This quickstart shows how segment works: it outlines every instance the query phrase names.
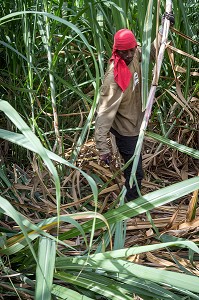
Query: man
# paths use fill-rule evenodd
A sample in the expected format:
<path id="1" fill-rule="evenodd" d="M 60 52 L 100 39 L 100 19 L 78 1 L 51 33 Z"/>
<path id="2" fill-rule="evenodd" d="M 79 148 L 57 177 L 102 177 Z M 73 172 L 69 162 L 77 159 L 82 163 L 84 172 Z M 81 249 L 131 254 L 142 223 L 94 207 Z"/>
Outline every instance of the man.
<path id="1" fill-rule="evenodd" d="M 96 147 L 99 151 L 100 160 L 108 164 L 111 160 L 111 153 L 107 143 L 107 134 L 110 132 L 115 135 L 116 143 L 119 151 L 125 163 L 133 156 L 135 149 L 143 117 L 141 95 L 141 65 L 140 67 L 141 56 L 140 49 L 138 48 L 136 39 L 132 31 L 125 29 L 121 29 L 115 33 L 112 55 L 110 59 L 110 64 L 104 78 L 100 93 L 100 96 L 95 125 L 95 135 Z M 139 195 L 135 183 L 130 189 L 129 182 L 132 167 L 132 163 L 124 170 L 125 184 L 127 190 L 126 199 L 128 201 L 136 199 Z M 139 189 L 141 189 L 141 182 L 143 178 L 142 159 L 140 155 L 136 174 L 136 178 Z M 154 41 L 151 48 L 152 56 L 154 56 L 156 42 Z M 160 32 L 158 38 L 158 43 L 160 43 L 161 37 Z"/>

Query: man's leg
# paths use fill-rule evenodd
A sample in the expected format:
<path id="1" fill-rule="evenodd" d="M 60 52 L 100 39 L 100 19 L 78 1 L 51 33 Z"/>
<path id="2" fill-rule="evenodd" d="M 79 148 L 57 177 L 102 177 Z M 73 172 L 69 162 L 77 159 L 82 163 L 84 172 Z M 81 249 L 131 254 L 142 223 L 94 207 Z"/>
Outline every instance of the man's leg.
<path id="1" fill-rule="evenodd" d="M 127 189 L 126 197 L 127 201 L 133 200 L 139 197 L 139 192 L 138 194 L 137 188 L 135 182 L 133 184 L 132 188 L 130 188 L 129 182 L 132 168 L 133 162 L 124 170 L 125 184 L 125 185 Z M 141 156 L 140 156 L 137 168 L 136 174 L 136 178 L 139 189 L 141 189 L 141 182 L 143 178 L 142 161 Z M 132 155 L 121 153 L 125 163 L 132 157 Z"/>
<path id="2" fill-rule="evenodd" d="M 120 153 L 125 163 L 133 156 L 138 138 L 138 136 L 134 137 L 120 136 L 122 137 L 116 137 L 116 143 Z M 135 183 L 134 183 L 131 189 L 129 183 L 132 168 L 133 162 L 124 170 L 125 184 L 125 185 L 127 189 L 126 197 L 127 201 L 133 200 L 140 196 L 139 195 Z M 136 174 L 136 178 L 138 185 L 139 189 L 141 189 L 141 182 L 143 178 L 142 159 L 141 155 L 138 162 L 138 164 Z"/>

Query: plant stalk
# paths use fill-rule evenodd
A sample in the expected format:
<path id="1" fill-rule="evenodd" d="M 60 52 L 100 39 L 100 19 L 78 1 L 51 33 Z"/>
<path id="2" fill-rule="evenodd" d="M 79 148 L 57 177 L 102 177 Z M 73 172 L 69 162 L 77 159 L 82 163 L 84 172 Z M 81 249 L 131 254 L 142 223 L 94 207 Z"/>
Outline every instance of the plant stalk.
<path id="1" fill-rule="evenodd" d="M 158 54 L 157 61 L 155 65 L 155 70 L 150 90 L 147 101 L 146 108 L 142 124 L 141 125 L 139 137 L 138 141 L 136 146 L 135 153 L 131 159 L 129 160 L 134 160 L 130 179 L 130 186 L 132 187 L 134 180 L 136 180 L 136 172 L 139 159 L 141 152 L 143 142 L 145 133 L 149 120 L 151 113 L 152 107 L 159 78 L 161 67 L 167 42 L 170 24 L 170 21 L 165 18 L 165 20 L 163 28 L 163 33 L 160 48 Z M 165 11 L 169 14 L 172 10 L 172 0 L 167 0 L 166 2 L 166 6 Z"/>

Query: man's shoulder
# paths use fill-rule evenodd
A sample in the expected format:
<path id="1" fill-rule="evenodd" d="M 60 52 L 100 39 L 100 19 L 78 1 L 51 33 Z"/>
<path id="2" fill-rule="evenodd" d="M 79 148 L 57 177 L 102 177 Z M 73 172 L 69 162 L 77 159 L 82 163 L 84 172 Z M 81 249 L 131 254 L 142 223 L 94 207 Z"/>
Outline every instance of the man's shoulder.
<path id="1" fill-rule="evenodd" d="M 142 51 L 140 46 L 138 46 L 135 54 L 135 58 L 140 62 L 141 62 Z"/>
<path id="2" fill-rule="evenodd" d="M 111 62 L 108 67 L 105 73 L 103 83 L 107 84 L 106 85 L 112 82 L 114 82 L 114 64 L 115 63 Z"/>
<path id="3" fill-rule="evenodd" d="M 138 47 L 134 55 L 133 59 L 129 65 L 128 65 L 130 70 L 131 70 L 133 71 L 136 65 L 138 69 L 141 61 L 141 48 L 138 49 Z"/>
<path id="4" fill-rule="evenodd" d="M 114 71 L 114 61 L 113 61 L 109 63 L 105 74 L 113 73 Z"/>

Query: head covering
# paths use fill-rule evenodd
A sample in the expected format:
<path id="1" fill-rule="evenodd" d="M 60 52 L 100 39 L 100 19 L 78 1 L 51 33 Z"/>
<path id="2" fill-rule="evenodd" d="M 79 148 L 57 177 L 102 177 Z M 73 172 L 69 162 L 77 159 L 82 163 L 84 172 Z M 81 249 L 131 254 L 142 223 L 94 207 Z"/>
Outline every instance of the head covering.
<path id="1" fill-rule="evenodd" d="M 112 56 L 109 61 L 114 61 L 114 78 L 116 82 L 120 87 L 124 92 L 129 85 L 132 75 L 124 60 L 117 54 L 116 50 L 128 50 L 136 47 L 137 43 L 134 35 L 131 30 L 126 29 L 122 29 L 118 31 L 117 31 L 115 35 L 114 36 L 114 43 L 112 52 Z"/>

